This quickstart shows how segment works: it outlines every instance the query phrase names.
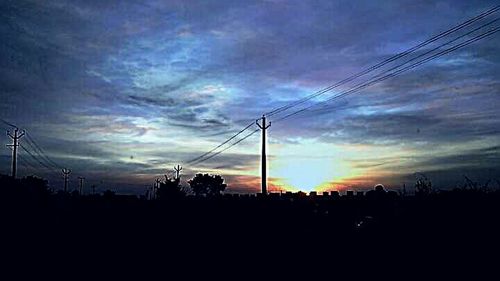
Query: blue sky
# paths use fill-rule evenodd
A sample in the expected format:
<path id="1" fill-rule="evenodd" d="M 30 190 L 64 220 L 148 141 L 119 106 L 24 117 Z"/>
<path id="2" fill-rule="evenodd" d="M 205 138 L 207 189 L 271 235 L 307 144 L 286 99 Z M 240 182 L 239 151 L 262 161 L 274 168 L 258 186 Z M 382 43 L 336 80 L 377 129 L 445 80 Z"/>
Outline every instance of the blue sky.
<path id="1" fill-rule="evenodd" d="M 0 33 L 0 117 L 27 129 L 55 162 L 73 170 L 72 185 L 80 174 L 99 187 L 140 193 L 158 177 L 168 172 L 177 164 L 184 165 L 184 180 L 196 172 L 218 173 L 225 177 L 231 190 L 237 192 L 255 191 L 259 185 L 259 133 L 222 154 L 198 165 L 186 165 L 186 161 L 209 150 L 264 112 L 310 94 L 412 46 L 495 5 L 495 1 L 280 1 L 2 1 Z M 409 72 L 332 103 L 325 108 L 273 124 L 269 132 L 269 178 L 274 189 L 307 190 L 362 188 L 381 182 L 392 188 L 413 184 L 416 172 L 425 172 L 438 186 L 447 187 L 463 183 L 463 174 L 482 182 L 500 177 L 499 144 L 500 38 L 497 34 Z M 60 175 L 46 171 L 31 171 L 20 165 L 20 174 L 36 173 L 49 178 L 55 187 L 60 187 Z M 0 173 L 9 173 L 10 151 L 4 148 L 1 153 Z M 346 86 L 315 100 L 321 101 L 350 86 Z M 1 142 L 9 143 L 5 135 Z"/>

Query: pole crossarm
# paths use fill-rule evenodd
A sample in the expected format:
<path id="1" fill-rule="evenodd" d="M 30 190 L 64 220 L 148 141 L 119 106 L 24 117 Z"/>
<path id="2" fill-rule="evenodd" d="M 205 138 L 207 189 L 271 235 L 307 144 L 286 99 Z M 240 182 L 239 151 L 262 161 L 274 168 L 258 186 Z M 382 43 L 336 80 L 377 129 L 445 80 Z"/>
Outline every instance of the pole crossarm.
<path id="1" fill-rule="evenodd" d="M 272 122 L 270 121 L 268 125 L 265 125 L 265 120 L 266 118 L 264 114 L 262 118 L 256 119 L 255 123 L 256 123 L 257 126 L 261 129 L 266 129 L 270 127 Z M 263 120 L 263 125 L 260 125 L 259 120 Z"/>
<path id="2" fill-rule="evenodd" d="M 180 173 L 182 170 L 182 166 L 178 165 L 176 166 L 174 166 L 174 170 L 176 173 L 176 179 L 179 179 L 180 177 Z"/>
<path id="3" fill-rule="evenodd" d="M 64 191 L 66 194 L 68 187 L 68 182 L 69 176 L 71 172 L 71 169 L 64 168 L 62 169 L 61 170 L 63 174 L 64 182 Z"/>

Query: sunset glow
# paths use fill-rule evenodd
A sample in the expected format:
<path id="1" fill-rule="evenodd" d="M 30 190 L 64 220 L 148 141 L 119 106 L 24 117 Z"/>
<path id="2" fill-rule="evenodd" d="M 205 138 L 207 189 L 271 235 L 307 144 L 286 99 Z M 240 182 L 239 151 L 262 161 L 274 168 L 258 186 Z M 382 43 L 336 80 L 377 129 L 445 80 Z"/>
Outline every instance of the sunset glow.
<path id="1" fill-rule="evenodd" d="M 306 191 L 329 189 L 333 188 L 333 182 L 341 182 L 348 178 L 355 176 L 354 172 L 345 160 L 346 155 L 342 153 L 340 149 L 334 145 L 327 145 L 310 142 L 297 145 L 275 146 L 274 148 L 272 160 L 269 161 L 271 166 L 270 171 L 270 176 L 279 180 L 271 182 L 288 190 L 295 191 L 301 190 Z"/>

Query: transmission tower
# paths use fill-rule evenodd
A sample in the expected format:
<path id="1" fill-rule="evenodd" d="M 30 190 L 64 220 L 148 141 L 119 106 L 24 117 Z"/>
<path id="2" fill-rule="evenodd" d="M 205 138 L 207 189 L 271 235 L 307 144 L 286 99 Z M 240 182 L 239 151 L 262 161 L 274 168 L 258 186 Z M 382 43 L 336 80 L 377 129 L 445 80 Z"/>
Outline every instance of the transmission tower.
<path id="1" fill-rule="evenodd" d="M 264 114 L 261 119 L 257 119 L 256 122 L 257 126 L 262 130 L 262 143 L 261 166 L 262 170 L 261 172 L 262 190 L 262 194 L 266 195 L 267 193 L 267 175 L 266 177 L 267 169 L 266 164 L 267 160 L 266 155 L 266 130 L 271 126 L 271 122 L 268 122 L 270 123 L 266 125 L 266 117 Z M 259 124 L 259 120 L 262 120 L 262 125 Z"/>
<path id="2" fill-rule="evenodd" d="M 13 147 L 12 151 L 11 176 L 16 179 L 17 171 L 17 148 L 19 145 L 19 139 L 23 137 L 25 135 L 25 131 L 24 130 L 19 135 L 19 130 L 20 129 L 16 128 L 13 135 L 8 131 L 7 130 L 7 134 L 12 140 L 12 144 L 6 145 L 9 147 Z"/>
<path id="3" fill-rule="evenodd" d="M 67 192 L 68 184 L 69 175 L 71 172 L 71 170 L 66 168 L 63 168 L 62 170 L 64 181 L 64 190 L 65 194 Z"/>

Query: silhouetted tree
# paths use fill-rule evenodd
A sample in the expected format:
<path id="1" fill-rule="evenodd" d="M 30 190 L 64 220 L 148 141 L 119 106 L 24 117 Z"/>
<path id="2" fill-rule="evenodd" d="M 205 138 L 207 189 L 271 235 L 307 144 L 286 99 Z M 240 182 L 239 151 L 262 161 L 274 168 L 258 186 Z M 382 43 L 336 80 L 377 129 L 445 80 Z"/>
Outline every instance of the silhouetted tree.
<path id="1" fill-rule="evenodd" d="M 6 198 L 10 198 L 14 197 L 18 199 L 24 198 L 37 199 L 45 199 L 49 197 L 51 192 L 48 185 L 48 181 L 38 177 L 34 176 L 28 176 L 21 179 L 15 179 L 9 176 L 4 175 L 0 175 L 0 182 L 2 197 Z"/>
<path id="2" fill-rule="evenodd" d="M 376 184 L 378 185 L 375 185 L 373 190 L 368 191 L 365 196 L 369 199 L 376 200 L 386 199 L 385 198 L 387 194 L 385 187 L 381 184 Z"/>
<path id="3" fill-rule="evenodd" d="M 224 179 L 220 175 L 200 174 L 196 174 L 194 178 L 188 181 L 193 192 L 197 195 L 201 195 L 212 196 L 217 195 L 224 191 L 227 186 L 224 182 Z"/>
<path id="4" fill-rule="evenodd" d="M 466 175 L 464 175 L 465 180 L 466 182 L 463 187 L 463 189 L 476 190 L 476 191 L 480 189 L 483 190 L 488 190 L 488 187 L 492 181 L 490 178 L 485 184 L 481 184 L 478 182 L 474 181 L 471 179 Z"/>
<path id="5" fill-rule="evenodd" d="M 165 181 L 160 183 L 157 193 L 158 199 L 162 200 L 169 199 L 173 199 L 182 197 L 186 195 L 186 191 L 185 190 L 180 184 L 180 178 L 169 178 L 168 175 L 165 175 Z"/>
<path id="6" fill-rule="evenodd" d="M 109 190 L 104 191 L 103 194 L 103 198 L 107 200 L 112 200 L 115 196 L 115 192 L 112 191 L 108 189 Z"/>
<path id="7" fill-rule="evenodd" d="M 420 196 L 424 196 L 429 195 L 432 191 L 432 183 L 425 175 L 421 173 L 417 173 L 417 180 L 415 184 L 415 195 Z"/>

